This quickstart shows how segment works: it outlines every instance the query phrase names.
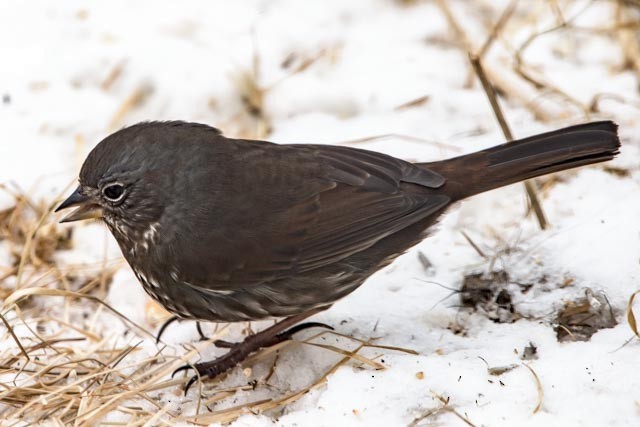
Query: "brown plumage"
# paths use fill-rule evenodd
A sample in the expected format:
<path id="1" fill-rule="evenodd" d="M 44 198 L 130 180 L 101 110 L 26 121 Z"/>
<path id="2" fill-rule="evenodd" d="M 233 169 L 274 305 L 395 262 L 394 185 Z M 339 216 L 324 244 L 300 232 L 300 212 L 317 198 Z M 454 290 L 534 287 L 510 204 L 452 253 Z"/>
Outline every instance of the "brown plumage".
<path id="1" fill-rule="evenodd" d="M 225 138 L 216 129 L 203 125 L 178 122 L 150 122 L 128 127 L 104 139 L 89 155 L 80 172 L 80 187 L 58 209 L 80 206 L 66 221 L 101 216 L 121 246 L 121 251 L 149 294 L 178 317 L 225 322 L 292 316 L 287 325 L 327 307 L 356 289 L 371 275 L 426 236 L 428 229 L 450 205 L 469 196 L 536 176 L 612 159 L 620 147 L 613 122 L 596 122 L 558 130 L 443 161 L 414 164 L 386 155 L 354 148 L 322 145 L 285 145 Z M 237 350 L 222 368 L 232 366 L 240 356 L 270 342 L 284 329 L 277 328 Z M 202 366 L 202 374 L 213 375 L 220 371 L 221 364 Z"/>

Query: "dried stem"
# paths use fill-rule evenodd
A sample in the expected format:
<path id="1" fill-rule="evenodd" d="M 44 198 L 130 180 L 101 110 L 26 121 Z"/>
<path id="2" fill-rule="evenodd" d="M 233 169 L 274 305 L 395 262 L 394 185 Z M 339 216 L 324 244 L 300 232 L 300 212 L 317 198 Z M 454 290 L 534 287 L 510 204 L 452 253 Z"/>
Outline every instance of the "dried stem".
<path id="1" fill-rule="evenodd" d="M 482 66 L 480 58 L 470 53 L 469 58 L 473 68 L 476 73 L 489 100 L 497 120 L 507 141 L 513 141 L 513 136 L 499 104 L 495 90 L 493 86 L 489 81 Z M 537 193 L 530 179 L 524 182 L 526 192 L 539 224 L 540 228 L 544 230 L 548 224 L 543 210 L 538 198 Z"/>

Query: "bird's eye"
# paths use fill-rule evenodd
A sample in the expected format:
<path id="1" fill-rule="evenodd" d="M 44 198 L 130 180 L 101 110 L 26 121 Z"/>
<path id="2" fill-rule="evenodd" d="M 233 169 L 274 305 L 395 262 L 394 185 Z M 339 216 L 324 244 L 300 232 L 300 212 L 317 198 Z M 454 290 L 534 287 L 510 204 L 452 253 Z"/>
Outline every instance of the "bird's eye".
<path id="1" fill-rule="evenodd" d="M 109 200 L 113 202 L 120 200 L 124 194 L 125 187 L 121 184 L 112 184 L 104 187 L 103 192 L 104 196 Z"/>

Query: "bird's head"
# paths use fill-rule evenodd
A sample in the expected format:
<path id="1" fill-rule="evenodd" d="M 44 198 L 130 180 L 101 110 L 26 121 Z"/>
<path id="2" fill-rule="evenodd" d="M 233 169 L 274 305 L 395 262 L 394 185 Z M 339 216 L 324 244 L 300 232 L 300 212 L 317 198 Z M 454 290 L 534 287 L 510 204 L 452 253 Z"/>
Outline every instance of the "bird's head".
<path id="1" fill-rule="evenodd" d="M 78 187 L 67 199 L 58 206 L 57 211 L 75 207 L 76 209 L 63 218 L 60 222 L 68 222 L 100 218 L 104 220 L 114 233 L 129 231 L 143 231 L 159 219 L 163 211 L 172 200 L 181 199 L 177 192 L 188 192 L 188 189 L 178 189 L 176 184 L 182 171 L 189 167 L 190 159 L 197 157 L 197 147 L 209 140 L 213 130 L 217 136 L 218 131 L 210 127 L 180 122 L 148 122 L 125 128 L 105 138 L 91 151 L 81 168 Z"/>

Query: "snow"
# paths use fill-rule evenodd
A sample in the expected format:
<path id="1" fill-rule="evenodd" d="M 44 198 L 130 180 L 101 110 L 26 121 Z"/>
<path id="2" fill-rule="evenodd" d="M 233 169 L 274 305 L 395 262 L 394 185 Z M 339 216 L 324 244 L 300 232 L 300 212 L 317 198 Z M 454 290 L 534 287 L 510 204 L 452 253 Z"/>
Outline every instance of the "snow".
<path id="1" fill-rule="evenodd" d="M 443 218 L 430 237 L 315 320 L 334 326 L 341 333 L 385 345 L 413 349 L 418 355 L 370 348 L 362 353 L 386 365 L 381 371 L 348 363 L 329 376 L 327 382 L 276 414 L 246 414 L 233 423 L 239 426 L 298 425 L 405 425 L 442 406 L 437 396 L 449 399 L 449 406 L 477 426 L 626 426 L 640 423 L 640 376 L 637 372 L 638 339 L 622 345 L 633 336 L 625 317 L 626 302 L 640 284 L 640 166 L 637 73 L 620 67 L 624 60 L 615 36 L 564 32 L 549 33 L 532 44 L 525 57 L 547 80 L 587 106 L 597 93 L 607 93 L 593 119 L 610 118 L 620 123 L 623 152 L 611 165 L 629 171 L 619 177 L 598 166 L 560 174 L 561 181 L 540 193 L 551 228 L 541 232 L 528 209 L 521 184 L 463 201 Z M 113 129 L 110 122 L 126 98 L 142 84 L 152 89 L 144 103 L 128 112 L 115 128 L 141 120 L 178 119 L 203 122 L 220 127 L 231 137 L 254 128 L 245 116 L 233 75 L 250 70 L 254 54 L 259 56 L 259 84 L 266 89 L 264 109 L 272 126 L 271 142 L 340 144 L 378 135 L 392 136 L 353 144 L 411 160 L 431 161 L 473 151 L 504 141 L 480 85 L 466 86 L 470 69 L 435 2 L 414 2 L 407 6 L 390 0 L 193 2 L 112 1 L 58 2 L 6 0 L 0 4 L 0 93 L 6 100 L 0 107 L 0 183 L 15 183 L 36 199 L 55 200 L 72 186 L 85 154 Z M 106 297 L 107 303 L 149 329 L 157 328 L 143 309 L 149 300 L 120 256 L 116 243 L 100 224 L 87 224 L 75 229 L 73 250 L 58 255 L 59 263 L 120 266 Z M 460 233 L 464 230 L 488 255 L 496 255 L 495 268 L 504 268 L 515 281 L 535 284 L 529 292 L 514 292 L 514 305 L 523 318 L 513 323 L 494 323 L 483 313 L 460 309 L 458 294 L 465 273 L 489 271 L 490 265 L 470 245 Z M 237 393 L 237 403 L 281 396 L 312 383 L 341 357 L 319 348 L 297 346 L 282 355 L 270 386 Z M 599 330 L 589 341 L 558 343 L 553 327 L 555 314 L 566 302 L 584 296 L 586 292 L 604 292 L 619 322 L 615 328 Z M 516 137 L 587 120 L 577 108 L 549 96 L 565 113 L 552 122 L 537 122 L 528 107 L 514 99 L 501 100 L 506 115 Z M 530 12 L 547 16 L 538 23 L 526 21 L 528 4 L 513 18 L 522 24 L 507 27 L 502 39 L 517 47 L 535 30 L 554 26 L 552 11 L 536 6 Z M 472 2 L 456 1 L 451 8 L 479 46 L 487 33 Z M 167 356 L 182 355 L 185 343 L 198 340 L 192 322 L 171 325 L 165 336 Z M 107 313 L 97 313 L 91 331 L 121 344 L 127 327 Z M 614 4 L 597 1 L 576 21 L 582 26 L 610 26 Z M 303 58 L 320 57 L 303 71 L 293 74 L 280 65 L 292 52 Z M 443 410 L 417 424 L 467 425 L 452 412 Z M 182 403 L 172 394 L 159 396 L 186 414 L 194 414 L 195 390 Z M 497 41 L 486 60 L 504 66 L 511 64 L 505 44 Z M 147 358 L 159 350 L 148 336 L 132 358 Z M 242 369 L 236 369 L 219 387 L 246 383 Z M 119 63 L 123 74 L 105 91 L 100 85 Z M 523 362 L 520 355 L 531 341 L 538 349 L 538 359 Z M 539 398 L 535 378 L 525 364 L 537 374 L 544 394 L 541 409 L 533 413 Z M 508 2 L 489 2 L 493 23 Z M 500 376 L 490 375 L 487 367 L 517 365 Z M 395 107 L 425 95 L 429 98 L 418 106 L 399 109 Z M 63 299 L 49 299 L 48 311 L 58 313 Z M 591 2 L 570 2 L 569 17 Z M 427 272 L 417 258 L 421 251 L 434 266 Z M 204 360 L 222 352 L 209 346 L 201 355 Z M 7 250 L 0 241 L 0 266 L 9 260 Z M 242 325 L 235 325 L 228 338 L 239 338 Z M 0 335 L 0 346 L 13 346 L 13 340 Z M 266 372 L 268 362 L 255 365 L 254 372 Z M 11 201 L 2 193 L 0 208 Z"/>

